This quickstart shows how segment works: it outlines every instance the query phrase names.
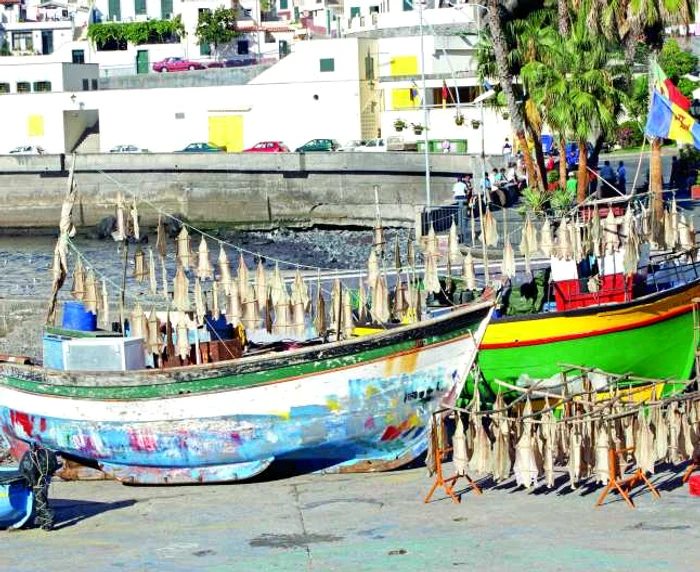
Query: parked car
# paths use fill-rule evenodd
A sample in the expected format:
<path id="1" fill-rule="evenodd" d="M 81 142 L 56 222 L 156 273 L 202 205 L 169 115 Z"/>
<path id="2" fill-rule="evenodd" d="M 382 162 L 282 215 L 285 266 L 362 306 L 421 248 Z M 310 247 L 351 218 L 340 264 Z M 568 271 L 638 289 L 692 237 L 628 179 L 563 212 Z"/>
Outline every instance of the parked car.
<path id="1" fill-rule="evenodd" d="M 195 143 L 191 143 L 184 148 L 175 152 L 188 152 L 199 153 L 220 152 L 224 152 L 227 150 L 225 148 L 213 145 L 209 143 L 203 142 L 197 142 Z"/>
<path id="2" fill-rule="evenodd" d="M 388 151 L 417 151 L 417 141 L 405 141 L 403 137 L 399 136 L 391 136 L 386 139 Z"/>
<path id="3" fill-rule="evenodd" d="M 362 150 L 362 148 L 366 144 L 366 140 L 351 140 L 344 143 L 338 150 L 344 152 L 352 152 Z"/>
<path id="4" fill-rule="evenodd" d="M 45 152 L 43 148 L 39 146 L 29 145 L 22 145 L 17 147 L 16 147 L 9 151 L 9 154 L 29 155 L 38 154 L 42 154 Z"/>
<path id="5" fill-rule="evenodd" d="M 340 149 L 340 145 L 335 139 L 312 139 L 300 147 L 296 148 L 295 152 L 321 152 L 336 151 Z"/>
<path id="6" fill-rule="evenodd" d="M 136 146 L 131 144 L 125 145 L 118 145 L 110 149 L 110 153 L 137 153 L 148 152 L 147 149 L 140 148 Z"/>
<path id="7" fill-rule="evenodd" d="M 358 148 L 357 151 L 364 152 L 383 152 L 387 151 L 387 147 L 385 139 L 369 139 L 363 147 Z"/>
<path id="8" fill-rule="evenodd" d="M 223 59 L 209 62 L 206 65 L 207 68 L 216 68 L 243 67 L 257 64 L 257 58 L 254 56 L 246 56 L 244 57 Z"/>
<path id="9" fill-rule="evenodd" d="M 179 57 L 169 57 L 154 63 L 152 67 L 155 72 L 170 72 L 177 71 L 198 70 L 205 69 L 205 67 L 202 63 Z"/>
<path id="10" fill-rule="evenodd" d="M 267 153 L 288 152 L 290 151 L 288 147 L 283 142 L 279 141 L 264 141 L 256 144 L 252 147 L 243 150 L 243 152 L 263 152 Z"/>

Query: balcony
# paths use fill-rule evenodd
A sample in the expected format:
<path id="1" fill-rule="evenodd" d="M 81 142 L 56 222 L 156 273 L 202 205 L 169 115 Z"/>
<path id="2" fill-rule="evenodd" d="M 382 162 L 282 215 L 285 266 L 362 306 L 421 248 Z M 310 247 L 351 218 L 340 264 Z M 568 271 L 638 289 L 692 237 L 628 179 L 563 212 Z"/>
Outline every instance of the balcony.
<path id="1" fill-rule="evenodd" d="M 412 28 L 420 26 L 419 10 L 400 12 L 396 11 L 388 12 L 379 12 L 343 20 L 344 33 L 351 34 L 375 30 L 395 28 Z M 425 34 L 430 34 L 432 26 L 458 25 L 465 29 L 473 28 L 475 31 L 477 23 L 478 6 L 470 4 L 463 4 L 456 7 L 426 9 L 422 11 L 425 30 Z"/>

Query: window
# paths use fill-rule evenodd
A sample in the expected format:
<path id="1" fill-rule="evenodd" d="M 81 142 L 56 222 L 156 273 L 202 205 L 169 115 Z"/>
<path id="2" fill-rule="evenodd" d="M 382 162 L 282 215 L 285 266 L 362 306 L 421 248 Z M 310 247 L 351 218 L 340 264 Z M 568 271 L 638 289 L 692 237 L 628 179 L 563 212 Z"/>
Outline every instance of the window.
<path id="1" fill-rule="evenodd" d="M 276 40 L 274 36 L 271 32 L 267 31 L 265 31 L 265 40 L 264 38 L 265 43 L 276 43 Z"/>
<path id="2" fill-rule="evenodd" d="M 249 54 L 249 44 L 248 40 L 241 40 L 237 42 L 237 53 L 240 55 L 245 55 Z"/>
<path id="3" fill-rule="evenodd" d="M 161 19 L 170 19 L 173 14 L 173 0 L 161 0 Z"/>
<path id="4" fill-rule="evenodd" d="M 72 63 L 77 64 L 84 64 L 85 62 L 85 57 L 84 50 L 72 50 Z"/>
<path id="5" fill-rule="evenodd" d="M 360 16 L 360 7 L 351 7 L 350 10 L 350 15 L 351 19 Z"/>
<path id="6" fill-rule="evenodd" d="M 87 79 L 83 79 L 82 82 L 82 87 L 83 91 L 88 91 L 89 89 L 89 80 Z"/>
<path id="7" fill-rule="evenodd" d="M 33 47 L 32 32 L 12 32 L 12 47 L 13 51 L 28 52 L 33 51 Z"/>
<path id="8" fill-rule="evenodd" d="M 333 72 L 334 70 L 334 58 L 324 58 L 320 59 L 320 72 Z"/>
<path id="9" fill-rule="evenodd" d="M 98 80 L 96 79 L 92 79 L 91 82 L 92 90 L 97 90 L 98 88 Z"/>
<path id="10" fill-rule="evenodd" d="M 185 113 L 183 112 L 178 112 L 176 113 L 175 114 L 175 119 L 184 119 L 185 117 Z"/>
<path id="11" fill-rule="evenodd" d="M 205 56 L 210 56 L 211 54 L 211 46 L 208 42 L 202 41 L 199 45 L 200 50 L 200 55 Z"/>
<path id="12" fill-rule="evenodd" d="M 10 84 L 8 83 L 0 83 L 0 94 L 5 94 L 10 93 Z"/>
<path id="13" fill-rule="evenodd" d="M 365 79 L 370 80 L 375 79 L 374 72 L 374 60 L 371 55 L 368 54 L 365 58 Z"/>
<path id="14" fill-rule="evenodd" d="M 403 0 L 403 11 L 412 11 L 413 9 L 413 1 L 411 0 Z"/>
<path id="15" fill-rule="evenodd" d="M 109 20 L 114 21 L 121 21 L 121 0 L 108 0 L 108 8 Z"/>
<path id="16" fill-rule="evenodd" d="M 29 82 L 17 82 L 16 87 L 17 87 L 16 91 L 18 92 L 16 93 L 27 93 L 31 92 L 31 86 Z"/>
<path id="17" fill-rule="evenodd" d="M 34 82 L 33 89 L 34 92 L 50 92 L 51 90 L 51 82 L 49 81 L 41 81 L 37 82 Z"/>
<path id="18" fill-rule="evenodd" d="M 284 10 L 288 10 L 289 3 L 288 5 L 288 0 L 279 0 L 279 9 L 280 11 Z"/>
<path id="19" fill-rule="evenodd" d="M 146 0 L 134 0 L 134 6 L 135 14 L 138 15 L 144 15 L 147 13 L 146 4 Z"/>

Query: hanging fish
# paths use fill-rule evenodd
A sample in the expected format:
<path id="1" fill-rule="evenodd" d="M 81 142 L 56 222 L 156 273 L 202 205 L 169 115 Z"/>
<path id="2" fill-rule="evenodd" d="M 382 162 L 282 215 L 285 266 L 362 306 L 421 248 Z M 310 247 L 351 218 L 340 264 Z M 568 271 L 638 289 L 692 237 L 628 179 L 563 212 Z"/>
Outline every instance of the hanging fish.
<path id="1" fill-rule="evenodd" d="M 607 254 L 612 254 L 619 249 L 620 243 L 617 220 L 614 215 L 612 208 L 609 208 L 607 216 L 606 216 L 603 228 L 603 234 L 604 252 Z"/>
<path id="2" fill-rule="evenodd" d="M 438 241 L 432 222 L 431 222 L 428 234 L 426 239 L 425 246 L 424 254 L 430 253 L 436 256 L 439 254 L 438 245 Z"/>
<path id="3" fill-rule="evenodd" d="M 322 337 L 326 335 L 328 329 L 326 319 L 326 309 L 320 282 L 320 276 L 317 283 L 316 310 L 314 318 L 314 327 L 318 335 Z"/>
<path id="4" fill-rule="evenodd" d="M 407 308 L 407 304 L 405 300 L 404 291 L 401 280 L 399 275 L 397 275 L 397 279 L 395 284 L 394 295 L 394 302 L 392 310 L 392 314 L 396 320 L 401 321 Z"/>
<path id="5" fill-rule="evenodd" d="M 692 459 L 694 450 L 693 437 L 687 409 L 689 403 L 687 402 L 682 404 L 680 409 L 681 413 L 681 424 L 679 449 L 681 458 L 685 460 Z"/>
<path id="6" fill-rule="evenodd" d="M 462 261 L 462 257 L 459 246 L 459 242 L 457 228 L 456 224 L 453 217 L 450 228 L 448 238 L 448 261 L 452 264 L 459 265 Z"/>
<path id="7" fill-rule="evenodd" d="M 667 248 L 675 248 L 679 243 L 679 217 L 676 199 L 674 195 L 671 202 L 670 215 L 671 230 L 670 228 L 670 236 L 672 236 L 672 244 L 667 244 Z"/>
<path id="8" fill-rule="evenodd" d="M 308 311 L 310 302 L 310 298 L 307 285 L 302 276 L 299 268 L 297 266 L 295 273 L 294 279 L 292 283 L 292 302 L 301 304 L 304 312 Z"/>
<path id="9" fill-rule="evenodd" d="M 125 205 L 123 196 L 121 192 L 117 192 L 116 220 L 116 230 L 110 234 L 115 242 L 121 242 L 125 240 L 127 236 L 126 225 Z"/>
<path id="10" fill-rule="evenodd" d="M 85 277 L 83 265 L 80 256 L 76 255 L 76 260 L 73 275 L 73 285 L 72 283 L 71 293 L 74 299 L 82 301 L 85 295 Z"/>
<path id="11" fill-rule="evenodd" d="M 283 295 L 286 297 L 287 293 L 286 285 L 281 273 L 278 262 L 276 262 L 270 285 L 270 292 L 273 304 L 276 307 Z"/>
<path id="12" fill-rule="evenodd" d="M 645 473 L 654 473 L 654 467 L 655 455 L 653 439 L 653 435 L 649 426 L 649 422 L 643 410 L 640 410 L 637 419 L 638 423 L 638 427 L 635 439 L 635 449 L 634 453 L 638 467 Z"/>
<path id="13" fill-rule="evenodd" d="M 525 269 L 527 273 L 531 272 L 530 264 L 532 255 L 538 248 L 536 231 L 531 221 L 529 214 L 527 212 L 525 222 L 522 230 L 521 239 L 519 246 L 519 250 L 525 259 Z"/>
<path id="14" fill-rule="evenodd" d="M 626 235 L 625 248 L 623 258 L 623 268 L 625 275 L 630 276 L 638 271 L 638 269 L 640 258 L 640 243 L 635 224 L 630 215 L 629 214 L 630 219 L 626 224 L 627 228 Z M 630 209 L 627 213 L 631 213 Z"/>
<path id="15" fill-rule="evenodd" d="M 224 295 L 229 296 L 230 295 L 231 283 L 231 276 L 229 260 L 225 251 L 223 243 L 220 243 L 220 248 L 217 263 L 218 261 L 219 273 L 219 281 L 223 287 Z"/>
<path id="16" fill-rule="evenodd" d="M 468 456 L 464 426 L 462 419 L 462 414 L 459 412 L 455 412 L 456 423 L 452 441 L 453 453 L 453 463 L 455 474 L 458 476 L 467 474 L 468 468 Z"/>
<path id="17" fill-rule="evenodd" d="M 243 314 L 242 322 L 244 327 L 248 332 L 259 329 L 261 322 L 258 304 L 253 285 L 246 282 L 247 293 L 244 300 L 242 298 Z"/>
<path id="18" fill-rule="evenodd" d="M 517 484 L 524 486 L 527 490 L 532 486 L 536 486 L 539 471 L 537 465 L 535 450 L 535 442 L 532 427 L 532 421 L 528 418 L 532 413 L 532 406 L 528 397 L 522 413 L 524 418 L 523 430 L 515 448 L 515 457 L 513 470 Z"/>
<path id="19" fill-rule="evenodd" d="M 694 245 L 694 238 L 695 237 L 691 238 L 689 225 L 684 214 L 681 213 L 679 217 L 678 228 L 678 242 L 681 248 L 685 251 L 690 250 Z"/>
<path id="20" fill-rule="evenodd" d="M 554 469 L 555 453 L 557 445 L 557 434 L 556 421 L 553 413 L 550 409 L 549 399 L 545 397 L 544 413 L 541 415 L 539 428 L 541 440 L 543 441 L 543 466 L 545 477 L 545 485 L 549 488 L 554 487 Z"/>
<path id="21" fill-rule="evenodd" d="M 227 323 L 235 327 L 237 327 L 241 322 L 242 314 L 240 296 L 239 298 L 238 283 L 235 281 L 231 281 L 229 291 L 226 312 L 226 319 Z"/>
<path id="22" fill-rule="evenodd" d="M 367 298 L 365 288 L 361 278 L 358 282 L 358 315 L 359 323 L 366 323 L 368 320 L 367 302 Z"/>
<path id="23" fill-rule="evenodd" d="M 340 280 L 336 277 L 333 282 L 331 293 L 331 297 L 330 320 L 331 328 L 337 331 L 340 323 L 342 310 L 342 286 Z"/>
<path id="24" fill-rule="evenodd" d="M 162 294 L 165 298 L 169 298 L 169 292 L 168 279 L 165 258 L 160 256 L 161 273 L 162 287 Z"/>
<path id="25" fill-rule="evenodd" d="M 671 463 L 675 464 L 679 463 L 681 459 L 680 450 L 681 422 L 681 416 L 679 411 L 677 402 L 672 402 L 667 409 L 666 418 L 668 426 L 668 431 L 669 443 L 667 460 Z"/>
<path id="26" fill-rule="evenodd" d="M 131 217 L 132 231 L 132 235 L 135 241 L 140 241 L 140 235 L 139 216 L 137 206 L 136 198 L 134 195 L 131 211 L 130 213 Z"/>
<path id="27" fill-rule="evenodd" d="M 569 441 L 568 445 L 569 453 L 568 470 L 571 488 L 575 490 L 581 474 L 582 439 L 582 437 L 579 426 L 574 425 L 569 430 Z"/>
<path id="28" fill-rule="evenodd" d="M 464 285 L 467 290 L 473 291 L 477 289 L 476 279 L 473 258 L 470 249 L 466 255 L 463 262 L 463 273 L 462 278 Z"/>
<path id="29" fill-rule="evenodd" d="M 148 326 L 147 319 L 139 302 L 137 301 L 130 318 L 131 337 L 140 338 L 144 344 L 148 337 Z"/>
<path id="30" fill-rule="evenodd" d="M 663 237 L 664 245 L 659 245 L 660 248 L 674 249 L 675 248 L 676 236 L 677 234 L 672 222 L 671 214 L 668 210 L 664 211 L 663 226 Z"/>
<path id="31" fill-rule="evenodd" d="M 386 323 L 390 320 L 390 316 L 388 300 L 388 290 L 385 276 L 382 275 L 377 278 L 376 285 L 372 293 L 372 314 L 374 322 Z"/>
<path id="32" fill-rule="evenodd" d="M 668 427 L 666 419 L 661 408 L 662 407 L 655 407 L 652 411 L 652 415 L 651 419 L 654 431 L 654 457 L 655 461 L 662 462 L 666 460 L 668 453 Z"/>
<path id="33" fill-rule="evenodd" d="M 196 321 L 198 326 L 203 326 L 206 314 L 206 310 L 201 282 L 200 277 L 195 277 L 194 288 L 195 311 Z"/>
<path id="34" fill-rule="evenodd" d="M 510 241 L 506 239 L 504 247 L 503 256 L 501 267 L 501 272 L 503 277 L 511 278 L 515 277 L 516 273 L 516 268 L 515 255 Z"/>
<path id="35" fill-rule="evenodd" d="M 191 348 L 188 337 L 188 326 L 184 314 L 176 327 L 177 343 L 177 355 L 183 360 L 189 360 Z"/>
<path id="36" fill-rule="evenodd" d="M 352 337 L 354 330 L 354 319 L 353 315 L 351 294 L 349 290 L 345 289 L 343 296 L 341 327 L 344 339 L 349 339 Z"/>
<path id="37" fill-rule="evenodd" d="M 143 283 L 148 275 L 148 269 L 146 265 L 145 256 L 143 251 L 140 245 L 137 245 L 134 255 L 134 269 L 133 276 L 136 281 L 140 283 Z"/>
<path id="38" fill-rule="evenodd" d="M 394 259 L 395 267 L 397 274 L 401 271 L 402 263 L 400 253 L 399 237 L 398 232 L 395 236 L 394 247 Z"/>
<path id="39" fill-rule="evenodd" d="M 213 268 L 209 258 L 209 251 L 206 239 L 202 234 L 198 250 L 198 255 L 197 276 L 200 280 L 211 279 L 213 278 Z"/>
<path id="40" fill-rule="evenodd" d="M 570 241 L 569 222 L 567 218 L 563 217 L 561 221 L 557 232 L 556 255 L 560 260 L 570 260 L 572 254 Z"/>
<path id="41" fill-rule="evenodd" d="M 176 355 L 175 340 L 175 336 L 173 330 L 173 324 L 171 318 L 170 307 L 167 308 L 166 315 L 166 319 L 165 352 L 167 357 L 170 358 L 174 357 Z"/>
<path id="42" fill-rule="evenodd" d="M 541 236 L 540 249 L 544 256 L 548 258 L 551 257 L 554 249 L 554 246 L 552 236 L 551 224 L 549 219 L 545 219 L 541 231 Z"/>
<path id="43" fill-rule="evenodd" d="M 158 219 L 157 228 L 157 232 L 156 247 L 158 251 L 160 257 L 166 258 L 167 254 L 167 233 L 164 225 L 162 219 L 162 213 L 159 212 Z"/>
<path id="44" fill-rule="evenodd" d="M 87 272 L 87 277 L 85 281 L 85 293 L 83 300 L 86 309 L 96 315 L 98 314 L 98 310 L 99 298 L 97 290 L 97 283 L 94 271 L 91 267 Z"/>
<path id="45" fill-rule="evenodd" d="M 383 253 L 384 247 L 384 241 L 382 223 L 380 218 L 378 218 L 375 225 L 374 240 L 373 248 L 380 257 Z"/>
<path id="46" fill-rule="evenodd" d="M 147 321 L 148 333 L 147 344 L 146 342 L 148 352 L 153 354 L 160 355 L 162 352 L 161 326 L 157 316 L 155 308 L 152 308 Z"/>
<path id="47" fill-rule="evenodd" d="M 602 226 L 597 202 L 594 206 L 593 213 L 590 220 L 590 230 L 589 228 L 590 239 L 592 246 L 592 252 L 596 257 L 600 257 L 602 252 L 601 248 L 602 238 Z"/>
<path id="48" fill-rule="evenodd" d="M 189 270 L 191 263 L 191 243 L 189 234 L 186 226 L 183 226 L 176 240 L 177 252 L 177 260 L 184 270 Z"/>
<path id="49" fill-rule="evenodd" d="M 239 256 L 238 273 L 237 279 L 238 281 L 239 295 L 243 303 L 248 301 L 249 285 L 249 271 L 244 258 L 242 251 Z"/>
<path id="50" fill-rule="evenodd" d="M 595 482 L 599 484 L 608 485 L 610 473 L 609 460 L 609 451 L 610 447 L 607 424 L 603 421 L 597 429 L 595 441 L 595 462 L 594 471 Z"/>
<path id="51" fill-rule="evenodd" d="M 293 329 L 295 334 L 298 338 L 302 338 L 306 331 L 306 309 L 302 298 L 294 293 L 291 300 Z"/>
<path id="52" fill-rule="evenodd" d="M 212 315 L 214 320 L 218 320 L 221 314 L 219 302 L 219 286 L 217 281 L 213 279 L 211 292 L 212 296 Z"/>
<path id="53" fill-rule="evenodd" d="M 191 305 L 189 295 L 189 280 L 185 274 L 184 270 L 181 264 L 178 264 L 177 270 L 174 279 L 173 290 L 174 294 L 173 299 L 174 306 L 179 310 L 185 312 L 189 311 Z"/>
<path id="54" fill-rule="evenodd" d="M 479 475 L 483 475 L 489 472 L 491 464 L 491 453 L 490 442 L 484 426 L 484 418 L 480 413 L 481 407 L 478 387 L 475 387 L 474 396 L 474 400 L 470 417 L 472 429 L 474 431 L 472 456 L 469 461 L 469 470 Z"/>
<path id="55" fill-rule="evenodd" d="M 103 329 L 107 330 L 111 330 L 110 312 L 106 280 L 101 280 L 101 300 L 99 316 L 101 325 Z"/>
<path id="56" fill-rule="evenodd" d="M 488 206 L 487 206 L 483 221 L 482 238 L 486 245 L 494 247 L 497 246 L 499 238 L 498 231 L 497 222 L 495 218 L 492 214 Z"/>
<path id="57" fill-rule="evenodd" d="M 510 429 L 507 412 L 505 410 L 505 403 L 502 394 L 499 392 L 494 403 L 493 409 L 498 412 L 492 415 L 492 428 L 494 436 L 494 440 L 491 461 L 491 470 L 494 480 L 498 483 L 507 479 L 510 475 L 512 460 L 511 456 Z"/>
<path id="58" fill-rule="evenodd" d="M 278 293 L 277 302 L 274 306 L 275 317 L 273 327 L 273 332 L 282 336 L 288 336 L 291 323 L 291 316 L 289 306 L 289 299 L 286 286 L 282 281 L 282 288 Z"/>
<path id="59" fill-rule="evenodd" d="M 436 257 L 433 253 L 427 251 L 424 255 L 425 262 L 424 275 L 424 289 L 426 293 L 440 293 L 441 288 L 438 276 L 438 271 Z"/>
<path id="60" fill-rule="evenodd" d="M 150 294 L 155 295 L 157 294 L 157 281 L 155 264 L 153 251 L 149 246 L 148 251 L 148 262 L 149 278 Z"/>
<path id="61" fill-rule="evenodd" d="M 409 267 L 414 268 L 416 264 L 415 253 L 415 243 L 411 236 L 407 240 L 407 263 Z"/>
<path id="62" fill-rule="evenodd" d="M 367 279 L 367 283 L 371 290 L 376 283 L 377 278 L 379 275 L 379 265 L 377 255 L 373 248 L 370 252 L 367 265 L 368 270 Z"/>
<path id="63" fill-rule="evenodd" d="M 260 311 L 262 311 L 261 304 L 265 306 L 268 296 L 268 292 L 267 275 L 261 260 L 259 260 L 256 268 L 254 288 Z M 273 282 L 272 286 L 277 287 Z"/>

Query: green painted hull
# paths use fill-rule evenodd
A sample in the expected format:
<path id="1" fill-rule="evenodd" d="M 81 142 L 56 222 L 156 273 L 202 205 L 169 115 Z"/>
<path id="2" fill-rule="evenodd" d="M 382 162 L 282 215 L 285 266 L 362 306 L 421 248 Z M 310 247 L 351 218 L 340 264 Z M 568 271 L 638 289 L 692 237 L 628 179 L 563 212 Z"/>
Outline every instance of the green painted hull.
<path id="1" fill-rule="evenodd" d="M 628 330 L 561 341 L 494 349 L 481 349 L 479 356 L 479 365 L 484 377 L 495 393 L 498 389 L 495 379 L 515 384 L 522 375 L 534 379 L 548 379 L 560 373 L 564 364 L 595 368 L 611 373 L 623 374 L 627 373 L 643 378 L 687 380 L 690 376 L 694 363 L 693 317 L 691 311 L 667 320 Z"/>

